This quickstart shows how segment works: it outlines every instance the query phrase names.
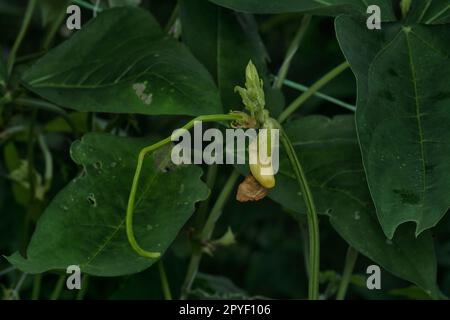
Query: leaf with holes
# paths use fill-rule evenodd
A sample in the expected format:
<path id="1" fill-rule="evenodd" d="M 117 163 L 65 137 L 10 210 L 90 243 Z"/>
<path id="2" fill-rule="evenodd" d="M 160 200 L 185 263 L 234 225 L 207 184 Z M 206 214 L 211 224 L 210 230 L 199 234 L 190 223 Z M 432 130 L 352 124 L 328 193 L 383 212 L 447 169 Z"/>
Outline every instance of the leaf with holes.
<path id="1" fill-rule="evenodd" d="M 391 239 L 400 224 L 411 221 L 417 224 L 416 235 L 436 225 L 450 206 L 450 132 L 448 128 L 450 116 L 450 29 L 444 25 L 427 26 L 423 25 L 402 26 L 398 24 L 386 25 L 379 32 L 371 32 L 363 27 L 359 21 L 345 17 L 339 17 L 336 23 L 338 38 L 343 51 L 349 61 L 358 80 L 358 99 L 356 117 L 358 134 L 370 190 L 376 206 L 378 217 L 386 235 Z"/>
<path id="2" fill-rule="evenodd" d="M 23 81 L 29 89 L 51 101 L 65 107 L 83 111 L 119 113 L 199 115 L 220 112 L 221 106 L 218 91 L 209 74 L 184 46 L 165 35 L 153 17 L 147 12 L 141 9 L 129 7 L 121 7 L 104 11 L 69 39 L 37 61 L 23 76 Z"/>
<path id="3" fill-rule="evenodd" d="M 128 242 L 125 230 L 125 214 L 131 182 L 134 174 L 137 154 L 149 142 L 142 139 L 121 138 L 106 134 L 91 133 L 72 145 L 71 151 L 72 157 L 76 163 L 83 166 L 83 174 L 76 178 L 54 198 L 41 217 L 27 250 L 27 258 L 24 259 L 18 252 L 8 258 L 11 263 L 23 271 L 29 273 L 38 273 L 58 269 L 65 269 L 70 265 L 79 265 L 83 273 L 101 276 L 116 276 L 138 272 L 145 269 L 156 261 L 137 256 Z M 171 159 L 166 149 L 165 152 L 154 154 L 145 161 L 140 187 L 136 199 L 134 226 L 136 237 L 143 247 L 152 251 L 162 252 L 166 250 L 193 212 L 195 203 L 206 198 L 209 191 L 200 179 L 202 170 L 194 166 L 165 169 Z"/>
<path id="4" fill-rule="evenodd" d="M 401 226 L 393 240 L 387 239 L 378 223 L 374 207 L 367 186 L 357 140 L 353 116 L 339 116 L 332 119 L 322 116 L 311 116 L 289 122 L 285 128 L 304 168 L 319 213 L 328 216 L 333 227 L 348 244 L 393 274 L 416 284 L 422 288 L 435 298 L 441 295 L 436 283 L 437 265 L 432 236 L 426 231 L 417 238 L 411 225 Z M 294 174 L 286 156 L 282 155 L 280 159 L 280 170 L 277 176 L 277 185 L 268 195 L 273 199 L 294 212 L 294 216 L 304 215 L 306 211 Z"/>

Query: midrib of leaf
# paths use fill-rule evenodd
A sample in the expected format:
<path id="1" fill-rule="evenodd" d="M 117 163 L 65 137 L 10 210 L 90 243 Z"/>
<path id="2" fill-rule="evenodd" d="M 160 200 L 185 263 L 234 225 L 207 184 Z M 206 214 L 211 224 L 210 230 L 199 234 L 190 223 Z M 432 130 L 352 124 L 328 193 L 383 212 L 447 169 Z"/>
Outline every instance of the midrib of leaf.
<path id="1" fill-rule="evenodd" d="M 120 221 L 116 228 L 110 235 L 106 237 L 104 242 L 94 254 L 85 263 L 81 265 L 82 269 L 90 265 L 94 260 L 106 247 L 112 240 L 116 235 L 118 231 L 122 228 L 126 220 L 126 217 L 123 217 Z M 139 198 L 134 207 L 137 208 L 143 200 L 148 191 L 153 186 L 156 179 L 164 166 L 167 164 L 166 161 L 162 161 L 155 169 L 155 173 L 152 177 L 150 181 L 147 185 L 145 189 L 141 194 Z M 124 211 L 125 213 L 125 208 Z"/>
<path id="2" fill-rule="evenodd" d="M 295 147 L 298 146 L 302 146 L 318 144 L 327 144 L 331 143 L 333 144 L 339 142 L 353 143 L 356 141 L 352 139 L 338 138 L 332 138 L 334 139 L 316 140 L 302 141 L 294 142 L 291 144 Z"/>
<path id="3" fill-rule="evenodd" d="M 420 160 L 422 164 L 422 193 L 421 197 L 423 206 L 425 199 L 425 194 L 427 181 L 426 176 L 426 163 L 424 145 L 424 134 L 422 125 L 421 110 L 421 105 L 420 101 L 418 84 L 415 65 L 413 59 L 412 50 L 410 42 L 409 35 L 410 31 L 404 29 L 405 39 L 407 44 L 409 59 L 410 68 L 413 86 L 414 90 L 415 104 L 415 109 L 418 129 L 419 141 L 421 156 Z"/>
<path id="4" fill-rule="evenodd" d="M 314 0 L 315 2 L 323 5 L 329 6 L 333 5 L 332 4 L 324 0 Z"/>
<path id="5" fill-rule="evenodd" d="M 125 222 L 125 218 L 123 218 L 120 222 L 116 228 L 111 234 L 110 236 L 106 237 L 104 242 L 92 256 L 92 257 L 87 260 L 86 262 L 81 265 L 81 269 L 83 269 L 89 266 L 92 262 L 106 247 L 112 240 L 115 237 L 117 233 L 122 227 Z"/>

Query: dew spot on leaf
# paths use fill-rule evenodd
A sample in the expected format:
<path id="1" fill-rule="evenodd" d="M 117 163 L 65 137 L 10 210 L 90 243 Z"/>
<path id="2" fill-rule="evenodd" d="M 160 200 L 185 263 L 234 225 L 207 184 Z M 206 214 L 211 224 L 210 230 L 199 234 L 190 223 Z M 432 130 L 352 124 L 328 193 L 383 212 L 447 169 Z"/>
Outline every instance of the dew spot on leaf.
<path id="1" fill-rule="evenodd" d="M 420 195 L 411 190 L 401 189 L 396 189 L 395 188 L 394 193 L 398 194 L 401 198 L 402 203 L 409 204 L 418 204 L 416 203 L 420 202 Z"/>

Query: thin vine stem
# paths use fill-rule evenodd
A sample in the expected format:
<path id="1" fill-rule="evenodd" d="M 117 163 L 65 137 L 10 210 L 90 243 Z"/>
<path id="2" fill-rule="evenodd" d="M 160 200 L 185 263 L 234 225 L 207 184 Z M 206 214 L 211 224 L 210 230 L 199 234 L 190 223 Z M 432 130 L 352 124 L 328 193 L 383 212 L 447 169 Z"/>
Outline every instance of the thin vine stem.
<path id="1" fill-rule="evenodd" d="M 19 297 L 19 293 L 24 282 L 28 274 L 23 272 L 17 283 L 15 289 L 14 287 L 13 293 L 14 297 L 18 299 Z"/>
<path id="2" fill-rule="evenodd" d="M 180 8 L 179 3 L 177 3 L 174 8 L 165 26 L 165 32 L 168 33 L 176 21 L 179 16 L 180 10 Z"/>
<path id="3" fill-rule="evenodd" d="M 144 159 L 146 155 L 171 142 L 172 141 L 171 137 L 168 137 L 154 144 L 144 148 L 140 151 L 134 176 L 128 201 L 126 216 L 126 231 L 129 243 L 138 254 L 149 259 L 155 259 L 160 257 L 162 253 L 148 251 L 142 248 L 138 243 L 135 237 L 133 227 L 133 215 L 135 203 L 135 199 L 140 177 Z M 196 121 L 211 122 L 227 121 L 242 120 L 243 116 L 237 113 L 235 114 L 225 114 L 205 115 L 199 116 L 191 120 L 184 126 L 181 128 L 187 130 L 193 127 Z"/>
<path id="4" fill-rule="evenodd" d="M 16 268 L 17 267 L 11 266 L 5 269 L 0 271 L 0 277 L 16 270 Z"/>
<path id="5" fill-rule="evenodd" d="M 204 225 L 206 217 L 207 212 L 210 204 L 211 197 L 210 195 L 207 199 L 201 202 L 197 211 L 195 215 L 195 221 L 194 225 L 195 231 L 199 229 Z M 208 166 L 206 178 L 206 184 L 209 189 L 212 193 L 216 180 L 218 171 L 218 166 L 217 164 L 213 164 Z"/>
<path id="6" fill-rule="evenodd" d="M 347 290 L 351 277 L 356 261 L 358 256 L 358 252 L 353 248 L 349 245 L 347 252 L 343 271 L 341 280 L 338 291 L 336 296 L 336 300 L 344 300 Z"/>
<path id="7" fill-rule="evenodd" d="M 158 263 L 158 268 L 160 277 L 161 285 L 165 301 L 166 300 L 172 300 L 172 296 L 171 292 L 170 287 L 166 273 L 162 260 L 159 260 Z"/>
<path id="8" fill-rule="evenodd" d="M 82 277 L 81 288 L 78 292 L 76 296 L 76 300 L 83 300 L 87 292 L 87 291 L 89 284 L 89 274 L 88 276 L 87 274 Z"/>
<path id="9" fill-rule="evenodd" d="M 308 99 L 318 91 L 329 82 L 335 78 L 339 75 L 349 67 L 349 62 L 345 61 L 330 71 L 312 85 L 307 91 L 302 94 L 291 103 L 279 116 L 278 120 L 281 124 L 283 122 L 294 112 Z"/>
<path id="10" fill-rule="evenodd" d="M 319 295 L 319 281 L 320 259 L 320 242 L 319 233 L 318 218 L 316 209 L 311 191 L 303 169 L 297 156 L 294 148 L 287 135 L 283 129 L 281 129 L 281 141 L 285 149 L 293 169 L 305 203 L 307 211 L 307 217 L 309 240 L 309 275 L 308 298 L 310 300 L 317 300 Z"/>
<path id="11" fill-rule="evenodd" d="M 34 276 L 33 285 L 31 299 L 32 300 L 38 300 L 40 295 L 42 280 L 42 274 L 37 274 Z"/>
<path id="12" fill-rule="evenodd" d="M 57 33 L 59 28 L 64 20 L 64 19 L 66 15 L 66 7 L 63 7 L 63 10 L 61 10 L 56 18 L 51 24 L 49 29 L 44 39 L 43 38 L 42 46 L 41 46 L 44 51 L 48 50 L 51 44 Z"/>
<path id="13" fill-rule="evenodd" d="M 277 76 L 274 82 L 273 87 L 277 89 L 281 89 L 283 85 L 283 82 L 286 77 L 292 60 L 297 51 L 309 25 L 311 20 L 311 15 L 305 15 L 302 19 L 300 26 L 290 44 L 285 57 L 280 68 Z"/>
<path id="14" fill-rule="evenodd" d="M 50 300 L 57 300 L 59 299 L 62 292 L 63 287 L 65 282 L 65 275 L 63 274 L 61 275 L 60 275 L 50 296 Z"/>
<path id="15" fill-rule="evenodd" d="M 7 62 L 7 73 L 8 77 L 10 76 L 13 68 L 17 52 L 23 40 L 29 26 L 36 4 L 36 0 L 29 0 L 22 23 L 18 36 L 16 38 L 12 48 L 9 54 Z"/>
<path id="16" fill-rule="evenodd" d="M 356 110 L 356 106 L 352 105 L 340 100 L 328 95 L 322 93 L 317 91 L 313 95 L 344 108 L 353 112 L 357 111 Z M 286 79 L 283 81 L 283 85 L 290 88 L 300 91 L 305 92 L 309 90 L 310 88 L 299 83 Z"/>
<path id="17" fill-rule="evenodd" d="M 240 175 L 237 170 L 233 170 L 233 171 L 226 182 L 214 205 L 200 234 L 200 243 L 204 243 L 210 240 L 216 224 L 222 213 L 225 205 L 229 198 Z M 181 291 L 181 299 L 186 299 L 187 295 L 189 292 L 196 277 L 202 256 L 202 251 L 200 246 L 196 246 L 193 250 Z"/>
<path id="18" fill-rule="evenodd" d="M 36 186 L 36 181 L 34 163 L 34 151 L 36 136 L 35 138 L 36 132 L 35 131 L 37 116 L 37 109 L 33 109 L 31 117 L 28 131 L 27 144 L 27 153 L 28 173 L 27 171 L 29 186 L 29 196 L 27 212 L 24 219 L 24 229 L 22 242 L 21 247 L 21 251 L 24 255 L 26 253 L 26 249 L 29 241 L 30 235 L 30 231 L 32 224 L 33 216 L 35 208 Z"/>

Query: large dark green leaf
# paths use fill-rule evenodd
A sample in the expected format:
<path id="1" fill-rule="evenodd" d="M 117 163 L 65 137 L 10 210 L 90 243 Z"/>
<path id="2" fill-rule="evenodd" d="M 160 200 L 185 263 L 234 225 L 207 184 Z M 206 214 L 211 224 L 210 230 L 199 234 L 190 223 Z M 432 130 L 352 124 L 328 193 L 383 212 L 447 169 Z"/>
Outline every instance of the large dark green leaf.
<path id="1" fill-rule="evenodd" d="M 27 251 L 26 260 L 18 252 L 7 259 L 26 273 L 38 273 L 54 269 L 65 269 L 69 265 L 79 265 L 84 273 L 102 276 L 114 276 L 138 272 L 148 267 L 155 261 L 143 258 L 136 254 L 128 243 L 125 228 L 125 215 L 129 192 L 139 150 L 149 142 L 141 139 L 120 138 L 111 135 L 94 133 L 84 136 L 82 140 L 74 143 L 71 149 L 72 157 L 76 163 L 83 166 L 83 174 L 75 179 L 55 197 L 40 219 Z M 167 151 L 150 157 L 145 161 L 141 183 L 136 199 L 135 214 L 135 232 L 138 240 L 147 250 L 164 252 L 176 236 L 193 212 L 195 202 L 205 199 L 208 194 L 208 189 L 200 179 L 202 172 L 198 167 L 192 166 L 165 170 L 170 158 Z"/>
<path id="2" fill-rule="evenodd" d="M 47 54 L 23 75 L 23 81 L 34 92 L 60 105 L 81 111 L 90 111 L 120 113 L 161 114 L 176 114 L 195 115 L 221 112 L 220 100 L 217 89 L 207 71 L 190 53 L 185 47 L 165 35 L 153 17 L 147 12 L 141 9 L 129 7 L 123 7 L 105 11 L 87 24 L 71 38 Z"/>
<path id="3" fill-rule="evenodd" d="M 439 297 L 439 291 L 436 284 L 436 260 L 432 239 L 429 232 L 425 232 L 416 239 L 411 225 L 402 226 L 391 241 L 386 238 L 378 222 L 366 182 L 357 140 L 353 116 L 340 116 L 331 120 L 322 116 L 311 116 L 289 122 L 285 128 L 303 165 L 319 212 L 328 216 L 333 227 L 351 246 L 395 275 L 412 282 L 421 287 L 434 297 Z M 269 194 L 271 198 L 298 214 L 302 214 L 306 212 L 293 172 L 284 154 L 281 158 L 280 171 L 277 175 L 277 187 Z"/>
<path id="4" fill-rule="evenodd" d="M 279 0 L 275 1 L 271 0 L 209 0 L 219 5 L 239 11 L 255 13 L 273 13 L 296 12 L 308 12 L 335 16 L 344 13 L 351 13 L 355 14 L 366 15 L 366 10 L 369 5 L 376 5 L 380 6 L 383 21 L 389 21 L 395 19 L 391 0 L 373 0 L 369 1 L 365 0 Z"/>
<path id="5" fill-rule="evenodd" d="M 256 65 L 259 72 L 264 81 L 268 108 L 276 116 L 281 109 L 284 102 L 280 91 L 271 90 L 267 65 L 268 56 L 266 50 L 258 33 L 257 25 L 252 15 L 237 14 L 203 0 L 181 0 L 180 5 L 180 13 L 183 31 L 182 38 L 198 60 L 203 63 L 214 77 L 219 88 L 223 106 L 225 110 L 233 110 L 240 109 L 242 104 L 240 96 L 234 92 L 234 86 L 244 84 L 244 71 L 250 59 Z"/>
<path id="6" fill-rule="evenodd" d="M 450 29 L 444 25 L 427 26 L 423 25 L 402 26 L 398 25 L 386 25 L 380 32 L 371 32 L 362 26 L 360 21 L 345 17 L 339 17 L 336 23 L 338 37 L 343 51 L 349 61 L 358 80 L 357 129 L 370 190 L 376 206 L 378 217 L 385 233 L 390 239 L 401 223 L 411 221 L 417 223 L 416 234 L 436 225 L 450 206 L 450 101 Z"/>

